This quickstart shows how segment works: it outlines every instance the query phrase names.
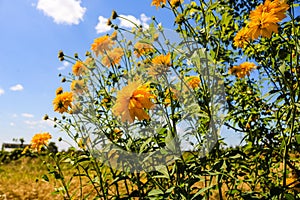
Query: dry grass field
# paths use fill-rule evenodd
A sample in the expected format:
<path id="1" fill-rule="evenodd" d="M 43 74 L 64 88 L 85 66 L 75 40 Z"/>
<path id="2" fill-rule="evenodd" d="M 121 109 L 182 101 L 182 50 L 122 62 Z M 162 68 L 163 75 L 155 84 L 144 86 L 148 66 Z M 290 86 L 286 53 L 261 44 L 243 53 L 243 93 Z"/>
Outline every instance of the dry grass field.
<path id="1" fill-rule="evenodd" d="M 61 186 L 59 181 L 48 175 L 50 181 L 48 182 L 44 181 L 42 177 L 43 174 L 48 174 L 47 168 L 43 163 L 42 158 L 21 157 L 20 159 L 10 162 L 6 164 L 0 164 L 0 200 L 55 200 L 64 199 L 61 195 L 52 193 L 56 190 L 54 189 Z M 70 193 L 75 194 L 72 199 L 92 199 L 96 196 L 95 191 L 91 193 L 92 189 L 90 184 L 86 178 L 82 177 L 81 180 L 84 186 L 81 193 L 86 194 L 92 193 L 87 197 L 80 196 L 80 191 L 79 193 L 78 187 L 80 184 L 78 176 L 77 178 L 72 179 L 70 187 Z M 123 181 L 118 182 L 119 188 L 120 193 L 126 194 Z M 193 186 L 196 192 L 203 188 L 203 182 L 199 183 L 195 183 Z M 72 175 L 76 171 L 72 170 L 64 170 L 65 175 L 66 179 Z M 107 184 L 111 186 L 108 189 L 110 194 L 113 195 L 115 189 L 114 185 Z M 218 194 L 212 194 L 210 199 L 220 199 Z M 225 184 L 222 188 L 222 195 L 224 200 L 226 187 Z M 142 182 L 146 182 L 145 177 L 140 180 Z M 138 188 L 131 188 L 130 186 L 130 191 Z M 128 183 L 129 187 L 131 184 L 129 181 Z M 247 190 L 247 187 L 243 187 L 243 188 Z"/>
<path id="2" fill-rule="evenodd" d="M 26 158 L 24 157 L 18 160 L 14 161 L 7 164 L 0 164 L 0 200 L 4 200 L 5 199 L 9 200 L 13 199 L 18 200 L 32 200 L 36 199 L 40 200 L 57 199 L 62 199 L 58 197 L 60 196 L 50 194 L 54 191 L 53 181 L 49 183 L 41 179 L 42 174 L 46 174 L 47 172 L 46 167 L 42 165 L 42 161 L 38 158 Z"/>

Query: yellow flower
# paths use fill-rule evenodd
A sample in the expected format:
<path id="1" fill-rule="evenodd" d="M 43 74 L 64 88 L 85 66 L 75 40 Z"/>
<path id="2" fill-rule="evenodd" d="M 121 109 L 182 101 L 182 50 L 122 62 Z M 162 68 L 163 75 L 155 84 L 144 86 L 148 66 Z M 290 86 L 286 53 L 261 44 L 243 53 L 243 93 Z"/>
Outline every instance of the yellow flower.
<path id="1" fill-rule="evenodd" d="M 152 45 L 146 43 L 138 42 L 134 45 L 134 51 L 135 55 L 139 58 L 140 56 L 145 55 L 148 53 L 153 52 L 155 51 L 153 47 L 152 46 Z"/>
<path id="2" fill-rule="evenodd" d="M 156 8 L 157 10 L 159 6 L 160 8 L 161 4 L 165 4 L 164 5 L 166 4 L 166 0 L 152 0 L 151 6 L 156 6 Z"/>
<path id="3" fill-rule="evenodd" d="M 58 89 L 57 87 L 56 94 L 57 95 L 58 95 L 62 93 L 63 93 L 63 89 L 64 88 L 60 87 Z"/>
<path id="4" fill-rule="evenodd" d="M 255 10 L 251 11 L 250 16 L 250 18 L 254 18 L 258 15 L 262 15 L 262 13 L 270 13 L 275 15 L 278 19 L 280 21 L 286 17 L 286 16 L 285 12 L 289 9 L 289 5 L 287 4 L 285 0 L 273 0 L 275 1 L 266 0 L 264 3 L 264 4 L 259 5 Z"/>
<path id="5" fill-rule="evenodd" d="M 164 74 L 168 72 L 169 72 L 169 68 L 171 65 L 171 54 L 169 53 L 166 55 L 161 55 L 157 56 L 152 59 L 152 63 L 148 71 L 149 75 L 157 76 L 160 75 Z"/>
<path id="6" fill-rule="evenodd" d="M 188 77 L 187 82 L 188 86 L 192 88 L 193 89 L 194 89 L 198 88 L 200 84 L 200 80 L 199 77 L 195 76 L 190 76 L 192 77 Z"/>
<path id="7" fill-rule="evenodd" d="M 131 123 L 135 120 L 136 116 L 138 120 L 145 120 L 143 119 L 149 120 L 150 118 L 145 109 L 150 109 L 155 105 L 153 104 L 155 103 L 151 102 L 151 99 L 156 97 L 154 95 L 150 93 L 151 89 L 148 87 L 141 85 L 140 81 L 135 81 L 137 82 L 129 82 L 127 86 L 123 87 L 117 94 L 116 104 L 114 105 L 112 109 L 115 116 L 119 116 L 121 117 L 121 121 L 125 123 L 127 121 Z"/>
<path id="8" fill-rule="evenodd" d="M 81 94 L 84 93 L 84 92 L 86 89 L 85 81 L 82 79 L 80 80 L 73 80 L 70 87 L 72 89 L 70 90 L 77 94 Z"/>
<path id="9" fill-rule="evenodd" d="M 270 38 L 273 32 L 278 33 L 278 26 L 277 22 L 279 22 L 279 19 L 273 13 L 269 13 L 263 12 L 261 15 L 257 14 L 254 15 L 248 25 L 249 29 L 249 35 L 252 39 L 256 39 L 260 36 Z"/>
<path id="10" fill-rule="evenodd" d="M 236 35 L 234 38 L 234 45 L 237 47 L 243 48 L 249 41 L 250 37 L 249 39 L 249 32 L 248 28 L 242 28 Z"/>
<path id="11" fill-rule="evenodd" d="M 54 111 L 61 113 L 68 112 L 69 106 L 71 109 L 72 105 L 73 97 L 73 93 L 69 92 L 66 92 L 62 93 L 56 96 L 54 100 L 53 99 Z"/>
<path id="12" fill-rule="evenodd" d="M 95 39 L 93 44 L 91 46 L 91 50 L 95 52 L 95 53 L 97 57 L 100 53 L 101 55 L 103 54 L 107 51 L 109 51 L 115 43 L 111 38 L 110 36 L 106 35 Z"/>
<path id="13" fill-rule="evenodd" d="M 170 4 L 172 8 L 178 7 L 180 4 L 183 4 L 183 0 L 170 0 Z"/>
<path id="14" fill-rule="evenodd" d="M 243 63 L 238 66 L 233 66 L 233 67 L 229 69 L 229 74 L 234 74 L 239 78 L 244 78 L 247 74 L 249 77 L 251 70 L 256 68 L 255 64 L 250 62 L 245 62 Z"/>
<path id="15" fill-rule="evenodd" d="M 80 61 L 75 61 L 77 62 L 73 65 L 72 70 L 72 71 L 75 76 L 78 76 L 86 74 L 88 72 L 88 68 Z"/>
<path id="16" fill-rule="evenodd" d="M 107 53 L 102 59 L 102 63 L 103 65 L 108 67 L 116 65 L 120 63 L 121 59 L 124 54 L 124 52 L 123 52 L 122 48 L 116 48 L 112 50 L 107 52 Z"/>
<path id="17" fill-rule="evenodd" d="M 33 149 L 37 151 L 40 151 L 43 146 L 47 146 L 48 145 L 48 141 L 52 138 L 50 134 L 47 132 L 43 133 L 38 133 L 34 135 L 31 141 L 31 149 Z"/>

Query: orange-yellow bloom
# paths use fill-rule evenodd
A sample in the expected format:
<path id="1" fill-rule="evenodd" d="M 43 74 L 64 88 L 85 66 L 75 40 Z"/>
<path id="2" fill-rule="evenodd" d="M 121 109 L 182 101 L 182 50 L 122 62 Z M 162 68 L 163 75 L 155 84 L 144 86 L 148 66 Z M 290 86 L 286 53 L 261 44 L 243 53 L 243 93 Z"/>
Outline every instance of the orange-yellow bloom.
<path id="1" fill-rule="evenodd" d="M 73 65 L 72 70 L 72 71 L 75 76 L 78 76 L 86 74 L 88 72 L 88 68 L 80 61 L 75 61 L 77 62 Z"/>
<path id="2" fill-rule="evenodd" d="M 102 59 L 102 63 L 103 65 L 108 67 L 116 65 L 120 63 L 121 59 L 124 54 L 124 52 L 123 52 L 122 48 L 116 48 L 112 50 L 107 52 L 107 53 Z"/>
<path id="3" fill-rule="evenodd" d="M 156 9 L 159 9 L 157 8 L 161 6 L 161 4 L 166 4 L 166 0 L 152 0 L 151 6 L 156 6 Z"/>
<path id="4" fill-rule="evenodd" d="M 285 0 L 276 0 L 272 1 L 270 0 L 266 0 L 264 3 L 264 4 L 259 5 L 255 10 L 251 11 L 250 16 L 251 19 L 256 17 L 258 15 L 262 15 L 262 13 L 271 13 L 275 15 L 278 19 L 280 21 L 286 17 L 286 16 L 285 12 L 289 9 L 289 5 L 287 4 Z"/>
<path id="5" fill-rule="evenodd" d="M 168 72 L 169 72 L 169 68 L 171 65 L 171 54 L 169 53 L 166 55 L 161 55 L 157 56 L 152 59 L 152 62 L 151 66 L 148 71 L 149 75 L 157 76 L 160 75 L 164 74 Z"/>
<path id="6" fill-rule="evenodd" d="M 77 94 L 81 94 L 84 93 L 84 92 L 86 89 L 85 81 L 82 79 L 80 80 L 73 80 L 70 86 L 71 90 L 72 91 Z"/>
<path id="7" fill-rule="evenodd" d="M 154 105 L 154 104 L 151 100 L 151 99 L 156 97 L 152 94 L 151 95 L 151 90 L 149 87 L 141 85 L 140 81 L 135 81 L 137 82 L 129 82 L 127 86 L 123 87 L 117 94 L 116 104 L 113 106 L 112 110 L 114 115 L 116 116 L 120 116 L 122 122 L 126 122 L 127 121 L 131 123 L 137 118 L 139 120 L 145 120 L 143 119 L 149 120 L 150 118 L 145 109 L 151 109 Z"/>
<path id="8" fill-rule="evenodd" d="M 234 74 L 239 78 L 244 78 L 247 74 L 248 76 L 250 75 L 250 71 L 256 68 L 255 64 L 251 62 L 245 62 L 243 63 L 238 66 L 233 66 L 233 67 L 229 69 L 229 74 Z"/>
<path id="9" fill-rule="evenodd" d="M 47 132 L 43 133 L 38 133 L 34 135 L 31 141 L 31 149 L 33 149 L 37 151 L 40 151 L 43 146 L 47 146 L 49 141 L 52 138 L 51 135 Z"/>
<path id="10" fill-rule="evenodd" d="M 73 97 L 73 93 L 69 92 L 64 92 L 62 93 L 57 95 L 53 101 L 54 109 L 54 111 L 61 113 L 68 112 L 69 106 L 71 109 L 72 105 Z"/>
<path id="11" fill-rule="evenodd" d="M 192 88 L 193 89 L 195 89 L 199 87 L 200 83 L 200 78 L 196 76 L 190 76 L 192 77 L 188 77 L 187 82 L 188 86 Z"/>
<path id="12" fill-rule="evenodd" d="M 139 58 L 140 56 L 145 55 L 148 53 L 153 52 L 155 51 L 153 47 L 152 46 L 152 45 L 146 43 L 138 42 L 134 45 L 134 51 L 135 55 Z"/>
<path id="13" fill-rule="evenodd" d="M 95 52 L 95 53 L 97 57 L 100 53 L 101 55 L 103 54 L 107 51 L 109 51 L 115 43 L 111 38 L 110 36 L 106 35 L 95 39 L 93 44 L 91 46 L 91 50 Z"/>
<path id="14" fill-rule="evenodd" d="M 170 4 L 172 8 L 177 7 L 181 4 L 183 4 L 183 0 L 170 0 Z"/>
<path id="15" fill-rule="evenodd" d="M 249 41 L 250 37 L 249 39 L 249 32 L 248 28 L 242 28 L 236 35 L 234 38 L 234 45 L 237 47 L 243 48 Z"/>
<path id="16" fill-rule="evenodd" d="M 260 36 L 270 38 L 273 32 L 278 33 L 278 26 L 277 22 L 279 22 L 279 19 L 272 13 L 268 13 L 264 12 L 260 15 L 255 15 L 255 17 L 252 17 L 251 20 L 248 25 L 249 29 L 249 35 L 252 39 L 256 39 Z"/>
<path id="17" fill-rule="evenodd" d="M 286 17 L 286 16 L 285 12 L 289 9 L 289 5 L 287 4 L 285 0 L 276 0 L 272 1 L 270 0 L 266 0 L 264 4 L 258 6 L 255 10 L 251 11 L 250 16 L 250 21 L 248 25 L 249 29 L 249 34 L 252 39 L 256 39 L 260 36 L 270 38 L 273 32 L 276 33 L 278 32 L 278 25 L 277 23 L 279 22 Z"/>

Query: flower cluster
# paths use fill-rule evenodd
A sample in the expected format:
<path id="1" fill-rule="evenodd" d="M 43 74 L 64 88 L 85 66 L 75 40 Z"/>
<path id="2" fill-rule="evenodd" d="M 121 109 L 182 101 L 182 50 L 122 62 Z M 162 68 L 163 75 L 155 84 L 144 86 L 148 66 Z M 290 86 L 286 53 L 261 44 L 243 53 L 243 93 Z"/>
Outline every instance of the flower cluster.
<path id="1" fill-rule="evenodd" d="M 234 74 L 239 78 L 244 78 L 247 74 L 248 76 L 250 75 L 250 71 L 256 68 L 256 65 L 253 63 L 249 62 L 245 62 L 243 63 L 238 66 L 233 66 L 233 67 L 229 69 L 229 74 Z"/>
<path id="2" fill-rule="evenodd" d="M 44 132 L 46 133 L 38 133 L 34 135 L 31 141 L 31 149 L 33 149 L 37 151 L 40 151 L 41 150 L 43 146 L 47 146 L 49 141 L 52 137 L 48 132 Z"/>
<path id="3" fill-rule="evenodd" d="M 237 34 L 234 39 L 234 45 L 238 47 L 243 48 L 250 39 L 256 39 L 261 36 L 263 37 L 270 38 L 272 35 L 272 33 L 278 33 L 278 22 L 279 22 L 286 17 L 285 12 L 289 9 L 289 5 L 283 0 L 276 0 L 272 1 L 270 0 L 266 0 L 263 4 L 259 5 L 255 10 L 251 11 L 250 16 L 250 20 L 245 27 L 240 30 Z"/>

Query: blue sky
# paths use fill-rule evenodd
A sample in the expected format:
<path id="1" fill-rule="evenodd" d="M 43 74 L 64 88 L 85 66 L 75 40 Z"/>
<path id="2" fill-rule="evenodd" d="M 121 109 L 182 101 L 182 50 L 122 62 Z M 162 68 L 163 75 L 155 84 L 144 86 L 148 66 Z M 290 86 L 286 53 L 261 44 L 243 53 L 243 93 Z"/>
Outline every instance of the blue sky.
<path id="1" fill-rule="evenodd" d="M 0 57 L 0 142 L 12 142 L 12 138 L 24 138 L 26 142 L 30 142 L 31 138 L 35 133 L 44 132 L 50 132 L 53 137 L 52 141 L 55 141 L 63 149 L 66 145 L 58 143 L 56 138 L 61 137 L 68 139 L 66 135 L 57 129 L 54 129 L 52 124 L 47 121 L 42 120 L 43 116 L 47 114 L 52 117 L 58 115 L 53 112 L 52 101 L 55 96 L 55 91 L 57 87 L 61 86 L 59 73 L 66 74 L 71 71 L 71 65 L 59 61 L 57 57 L 58 50 L 63 50 L 66 54 L 73 55 L 76 51 L 83 57 L 86 51 L 90 50 L 90 46 L 94 39 L 106 33 L 108 29 L 105 24 L 110 15 L 112 10 L 116 10 L 118 14 L 131 15 L 130 18 L 142 24 L 149 23 L 152 16 L 155 15 L 158 21 L 162 22 L 163 26 L 171 28 L 173 23 L 171 12 L 165 9 L 157 9 L 151 6 L 151 0 L 85 0 L 81 1 L 77 0 L 0 0 L 0 26 L 1 28 L 0 39 L 1 50 Z M 126 27 L 128 24 L 119 21 L 120 26 Z"/>
<path id="2" fill-rule="evenodd" d="M 76 52 L 83 56 L 87 50 L 90 50 L 90 46 L 94 39 L 106 33 L 106 19 L 110 17 L 112 10 L 116 10 L 118 14 L 129 15 L 135 20 L 144 23 L 150 22 L 151 16 L 155 15 L 164 25 L 172 15 L 166 10 L 156 10 L 156 8 L 150 6 L 151 1 L 139 0 L 130 0 L 126 1 L 122 0 L 91 0 L 87 1 L 69 0 L 0 0 L 0 24 L 1 30 L 0 39 L 1 49 L 0 58 L 1 62 L 0 67 L 0 143 L 5 142 L 12 142 L 12 138 L 24 138 L 27 143 L 35 133 L 47 131 L 53 135 L 53 142 L 60 136 L 67 139 L 64 133 L 52 128 L 52 124 L 41 119 L 46 113 L 50 116 L 58 116 L 53 112 L 52 101 L 55 96 L 55 89 L 61 85 L 58 73 L 67 74 L 71 69 L 71 65 L 58 61 L 57 55 L 58 51 L 62 49 L 65 53 L 72 55 Z M 120 26 L 126 27 L 127 24 L 123 22 Z"/>

